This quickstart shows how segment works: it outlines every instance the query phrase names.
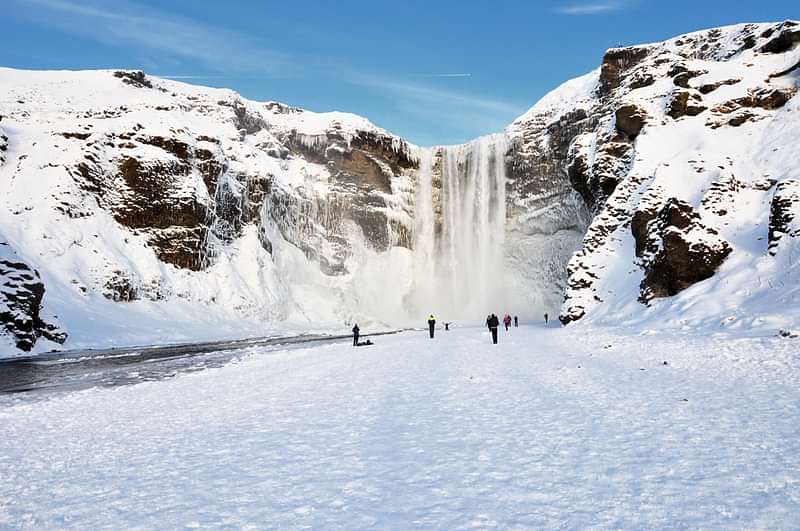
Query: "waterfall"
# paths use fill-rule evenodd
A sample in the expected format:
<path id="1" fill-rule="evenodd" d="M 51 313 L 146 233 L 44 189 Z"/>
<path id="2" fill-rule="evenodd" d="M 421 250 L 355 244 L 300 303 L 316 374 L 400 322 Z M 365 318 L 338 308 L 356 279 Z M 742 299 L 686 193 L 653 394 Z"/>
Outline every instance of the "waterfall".
<path id="1" fill-rule="evenodd" d="M 438 312 L 442 319 L 478 322 L 489 312 L 501 312 L 504 301 L 504 250 L 506 207 L 505 190 L 506 180 L 504 156 L 507 148 L 505 135 L 493 135 L 480 138 L 468 144 L 435 148 L 424 151 L 420 158 L 415 210 L 414 275 L 410 310 L 414 313 Z"/>

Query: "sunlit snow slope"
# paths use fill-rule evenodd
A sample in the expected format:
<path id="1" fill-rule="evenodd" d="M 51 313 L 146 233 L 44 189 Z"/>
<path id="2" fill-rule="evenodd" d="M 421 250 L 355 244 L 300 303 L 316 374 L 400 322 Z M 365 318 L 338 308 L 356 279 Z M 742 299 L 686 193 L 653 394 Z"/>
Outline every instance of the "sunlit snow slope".
<path id="1" fill-rule="evenodd" d="M 554 91 L 511 126 L 536 150 L 547 152 L 560 161 L 593 215 L 580 251 L 572 258 L 562 320 L 567 323 L 582 319 L 606 323 L 650 322 L 659 326 L 756 328 L 777 333 L 800 324 L 800 194 L 800 166 L 797 141 L 800 135 L 800 100 L 796 97 L 800 75 L 800 25 L 790 21 L 778 24 L 745 24 L 684 35 L 662 43 L 608 50 L 601 68 Z"/>

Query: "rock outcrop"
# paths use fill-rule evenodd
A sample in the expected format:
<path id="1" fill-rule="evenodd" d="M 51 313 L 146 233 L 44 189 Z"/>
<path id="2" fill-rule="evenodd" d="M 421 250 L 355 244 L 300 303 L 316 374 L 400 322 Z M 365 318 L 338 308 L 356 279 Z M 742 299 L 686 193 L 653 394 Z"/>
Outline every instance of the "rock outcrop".
<path id="1" fill-rule="evenodd" d="M 770 204 L 769 227 L 768 241 L 770 253 L 775 256 L 782 239 L 786 238 L 800 238 L 800 179 L 790 179 L 780 183 L 776 187 Z"/>
<path id="2" fill-rule="evenodd" d="M 41 314 L 45 287 L 37 271 L 21 260 L 7 241 L 0 237 L 0 326 L 20 351 L 30 352 L 40 337 L 62 345 L 67 340 L 67 333 L 54 324 L 45 322 Z"/>
<path id="3" fill-rule="evenodd" d="M 631 227 L 635 242 L 636 255 L 645 271 L 645 276 L 641 283 L 639 301 L 648 303 L 651 299 L 672 296 L 700 281 L 711 278 L 732 250 L 729 244 L 719 236 L 718 231 L 704 225 L 699 214 L 688 203 L 671 197 L 658 211 L 648 210 L 638 210 L 632 218 Z"/>

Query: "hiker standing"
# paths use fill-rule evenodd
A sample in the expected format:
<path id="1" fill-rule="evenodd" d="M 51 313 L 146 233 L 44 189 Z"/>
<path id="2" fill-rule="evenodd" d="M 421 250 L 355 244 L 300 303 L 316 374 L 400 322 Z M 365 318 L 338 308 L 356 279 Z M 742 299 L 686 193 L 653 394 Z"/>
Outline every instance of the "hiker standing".
<path id="1" fill-rule="evenodd" d="M 544 316 L 545 324 L 547 325 L 549 320 L 549 316 L 548 313 L 545 313 Z"/>
<path id="2" fill-rule="evenodd" d="M 503 319 L 503 323 L 505 327 L 505 329 L 507 332 L 509 328 L 511 323 L 511 319 L 510 315 L 506 314 Z"/>
<path id="3" fill-rule="evenodd" d="M 357 324 L 357 322 L 352 329 L 353 335 L 353 346 L 358 346 L 358 342 L 360 330 Z"/>
<path id="4" fill-rule="evenodd" d="M 515 315 L 513 319 L 514 319 L 514 327 L 518 327 L 518 316 Z"/>
<path id="5" fill-rule="evenodd" d="M 436 323 L 435 318 L 433 314 L 430 314 L 427 323 L 428 323 L 429 331 L 430 338 L 433 339 L 434 338 L 434 334 L 435 324 Z"/>
<path id="6" fill-rule="evenodd" d="M 491 333 L 492 337 L 493 344 L 498 344 L 498 328 L 500 323 L 498 318 L 495 314 L 491 314 L 487 321 L 487 325 Z"/>

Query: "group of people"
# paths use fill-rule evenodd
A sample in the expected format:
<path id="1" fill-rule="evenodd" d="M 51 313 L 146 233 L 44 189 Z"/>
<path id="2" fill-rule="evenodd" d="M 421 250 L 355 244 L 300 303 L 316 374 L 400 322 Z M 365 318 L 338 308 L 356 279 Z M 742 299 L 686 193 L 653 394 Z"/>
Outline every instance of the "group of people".
<path id="1" fill-rule="evenodd" d="M 498 329 L 500 325 L 500 320 L 496 314 L 493 313 L 487 316 L 486 323 L 487 327 L 491 333 L 493 344 L 498 344 Z M 508 313 L 503 318 L 502 322 L 506 331 L 508 331 L 513 321 L 514 328 L 519 326 L 519 321 L 518 316 L 511 317 Z"/>
<path id="2" fill-rule="evenodd" d="M 498 344 L 498 329 L 501 322 L 497 315 L 493 313 L 487 316 L 486 325 L 490 332 L 492 337 L 493 344 Z M 508 331 L 512 324 L 515 328 L 519 326 L 519 321 L 518 316 L 512 316 L 509 314 L 505 314 L 502 321 L 506 331 Z M 359 343 L 360 331 L 358 324 L 355 324 L 352 330 L 353 334 L 353 346 L 359 346 L 372 345 L 370 339 L 363 343 Z M 429 334 L 430 339 L 434 339 L 436 320 L 434 315 L 430 314 L 427 321 Z M 549 316 L 546 312 L 544 315 L 545 323 L 547 324 Z M 450 322 L 445 322 L 445 330 L 449 330 Z"/>

